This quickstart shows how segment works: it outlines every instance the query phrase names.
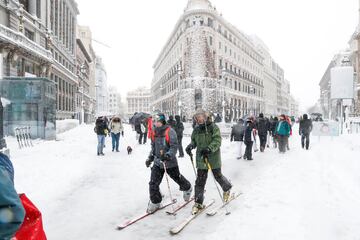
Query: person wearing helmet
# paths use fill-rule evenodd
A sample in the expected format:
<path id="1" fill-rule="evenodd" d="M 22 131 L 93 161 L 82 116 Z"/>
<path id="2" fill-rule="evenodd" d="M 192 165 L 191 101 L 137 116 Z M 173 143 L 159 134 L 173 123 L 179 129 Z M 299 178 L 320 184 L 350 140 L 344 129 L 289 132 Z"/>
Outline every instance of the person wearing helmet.
<path id="1" fill-rule="evenodd" d="M 192 191 L 192 187 L 189 181 L 183 176 L 180 173 L 176 156 L 178 146 L 178 142 L 176 132 L 171 127 L 166 124 L 166 119 L 164 114 L 160 113 L 155 116 L 155 122 L 151 142 L 151 151 L 149 156 L 145 163 L 147 168 L 153 163 L 154 163 L 151 169 L 151 178 L 149 185 L 150 200 L 147 211 L 149 213 L 153 213 L 161 208 L 162 196 L 159 188 L 166 170 L 167 174 L 178 184 L 183 194 L 184 201 L 189 201 Z"/>
<path id="2" fill-rule="evenodd" d="M 223 200 L 227 202 L 229 199 L 232 186 L 226 177 L 221 173 L 221 154 L 220 149 L 222 140 L 219 127 L 211 121 L 211 119 L 207 113 L 200 108 L 196 113 L 194 117 L 196 124 L 191 137 L 191 142 L 186 149 L 186 153 L 190 156 L 192 156 L 192 150 L 196 149 L 196 157 L 197 177 L 195 185 L 195 203 L 192 210 L 192 214 L 196 214 L 206 206 L 203 205 L 204 197 L 204 191 L 209 169 L 213 172 L 215 178 L 222 188 L 223 192 Z M 209 165 L 206 165 L 208 161 Z"/>

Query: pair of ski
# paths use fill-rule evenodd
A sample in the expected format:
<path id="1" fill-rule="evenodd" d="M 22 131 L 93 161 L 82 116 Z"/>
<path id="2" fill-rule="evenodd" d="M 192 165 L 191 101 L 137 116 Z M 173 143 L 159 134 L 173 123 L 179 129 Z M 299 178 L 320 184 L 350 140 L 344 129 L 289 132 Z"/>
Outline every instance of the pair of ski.
<path id="1" fill-rule="evenodd" d="M 188 217 L 178 225 L 171 229 L 170 230 L 170 234 L 175 235 L 181 232 L 186 226 L 212 206 L 215 202 L 215 200 L 210 200 L 205 206 L 205 207 L 196 214 L 195 215 L 191 215 Z M 147 217 L 152 215 L 159 211 L 164 209 L 176 203 L 177 201 L 175 200 L 164 205 L 156 211 L 152 213 L 146 213 L 125 222 L 117 227 L 117 230 L 122 230 L 146 218 Z M 243 193 L 239 193 L 237 194 L 233 193 L 229 199 L 229 201 L 208 212 L 207 213 L 208 216 L 212 216 L 216 215 L 219 211 L 227 206 L 230 202 L 234 200 L 242 194 Z M 172 212 L 168 211 L 166 213 L 170 215 L 175 215 L 182 209 L 194 200 L 194 197 L 187 202 L 185 202 L 177 207 Z"/>
<path id="2" fill-rule="evenodd" d="M 153 215 L 157 212 L 166 208 L 176 203 L 178 201 L 174 200 L 175 201 L 171 202 L 165 204 L 153 213 L 146 213 L 138 216 L 132 219 L 125 222 L 117 227 L 117 230 L 121 230 L 128 227 L 145 218 L 151 215 Z M 189 201 L 185 202 L 178 206 L 172 211 L 167 211 L 165 212 L 169 215 L 176 215 L 177 213 L 178 212 L 186 206 L 193 201 L 194 201 L 194 197 L 192 197 Z"/>
<path id="3" fill-rule="evenodd" d="M 210 200 L 205 206 L 205 207 L 195 214 L 190 216 L 185 219 L 178 225 L 170 229 L 170 234 L 175 235 L 179 233 L 188 225 L 195 219 L 200 215 L 202 214 L 208 209 L 215 203 L 215 200 Z M 206 213 L 207 216 L 215 216 L 220 210 L 224 208 L 231 202 L 240 196 L 243 193 L 233 193 L 229 199 L 228 201 L 217 207 L 207 212 Z M 230 214 L 230 212 L 229 212 L 226 214 Z"/>

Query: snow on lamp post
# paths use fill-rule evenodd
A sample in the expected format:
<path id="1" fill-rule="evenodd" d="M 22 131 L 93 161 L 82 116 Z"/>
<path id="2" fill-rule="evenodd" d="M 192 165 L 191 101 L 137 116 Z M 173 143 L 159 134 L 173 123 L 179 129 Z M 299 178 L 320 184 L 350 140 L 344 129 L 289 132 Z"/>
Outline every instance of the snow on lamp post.
<path id="1" fill-rule="evenodd" d="M 0 152 L 3 148 L 4 150 L 7 146 L 6 147 L 6 142 L 4 138 L 3 125 L 3 110 L 4 110 L 1 99 L 0 97 Z"/>
<path id="2" fill-rule="evenodd" d="M 182 98 L 181 99 L 182 89 L 182 81 L 181 77 L 183 73 L 181 66 L 180 66 L 177 71 L 178 81 L 178 89 L 177 94 L 178 92 L 178 112 L 179 116 L 181 116 Z"/>
<path id="3" fill-rule="evenodd" d="M 225 99 L 225 84 L 224 79 L 225 81 L 225 76 L 227 73 L 225 66 L 223 69 L 222 67 L 222 74 L 221 74 L 222 76 L 219 82 L 220 82 L 220 86 L 218 87 L 220 87 L 222 102 L 222 123 L 225 123 L 225 108 L 226 104 Z M 221 83 L 222 81 L 222 85 Z"/>

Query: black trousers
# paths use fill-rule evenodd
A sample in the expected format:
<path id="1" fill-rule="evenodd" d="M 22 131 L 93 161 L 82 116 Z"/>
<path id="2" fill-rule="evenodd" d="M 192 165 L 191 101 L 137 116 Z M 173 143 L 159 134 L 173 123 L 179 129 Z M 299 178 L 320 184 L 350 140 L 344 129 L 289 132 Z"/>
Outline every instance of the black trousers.
<path id="1" fill-rule="evenodd" d="M 209 170 L 199 169 L 197 171 L 197 177 L 195 185 L 195 202 L 201 204 L 203 204 L 205 187 L 208 175 Z M 224 192 L 229 191 L 232 187 L 231 183 L 228 180 L 225 176 L 223 176 L 221 172 L 221 168 L 219 169 L 212 169 L 212 171 L 215 177 L 215 180 L 219 183 L 221 187 Z"/>
<path id="2" fill-rule="evenodd" d="M 260 147 L 261 147 L 265 149 L 267 141 L 267 134 L 262 134 L 260 135 L 259 133 L 260 143 Z"/>
<path id="3" fill-rule="evenodd" d="M 151 178 L 149 183 L 149 187 L 150 199 L 152 203 L 157 204 L 161 202 L 162 198 L 159 187 L 162 181 L 165 171 L 159 167 L 154 165 L 151 170 Z M 167 169 L 167 172 L 170 177 L 171 178 L 179 185 L 180 189 L 180 191 L 186 191 L 190 189 L 191 188 L 191 184 L 190 183 L 186 178 L 181 175 L 178 167 L 174 167 L 176 168 L 171 168 Z"/>
<path id="4" fill-rule="evenodd" d="M 279 150 L 280 152 L 285 153 L 287 149 L 288 143 L 288 138 L 290 137 L 286 136 L 278 136 L 279 146 Z"/>
<path id="5" fill-rule="evenodd" d="M 247 142 L 245 142 L 246 147 L 245 152 L 245 154 L 244 158 L 248 159 L 252 159 L 252 154 L 253 142 L 251 141 Z"/>
<path id="6" fill-rule="evenodd" d="M 178 139 L 178 146 L 179 154 L 180 156 L 184 156 L 184 153 L 182 143 L 183 136 L 179 136 Z"/>
<path id="7" fill-rule="evenodd" d="M 147 140 L 147 132 L 144 133 L 140 132 L 139 133 L 139 144 L 146 144 Z"/>
<path id="8" fill-rule="evenodd" d="M 310 139 L 310 135 L 309 133 L 305 134 L 303 132 L 301 140 L 303 149 L 306 145 L 306 149 L 309 149 Z"/>

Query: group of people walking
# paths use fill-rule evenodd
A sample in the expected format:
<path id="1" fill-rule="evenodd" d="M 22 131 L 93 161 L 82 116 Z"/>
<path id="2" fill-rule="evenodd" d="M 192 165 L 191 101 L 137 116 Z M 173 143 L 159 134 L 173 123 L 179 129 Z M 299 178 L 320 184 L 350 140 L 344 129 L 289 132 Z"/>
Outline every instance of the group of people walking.
<path id="1" fill-rule="evenodd" d="M 266 148 L 269 148 L 271 139 L 272 139 L 273 147 L 278 148 L 280 153 L 284 154 L 288 150 L 290 150 L 289 143 L 289 139 L 292 134 L 292 129 L 293 123 L 288 116 L 282 114 L 279 118 L 277 117 L 265 118 L 262 112 L 257 119 L 250 117 L 245 120 L 241 119 L 232 127 L 231 136 L 230 140 L 233 141 L 238 142 L 237 147 L 238 159 L 253 160 L 252 154 L 253 150 L 257 152 L 257 135 L 260 141 L 260 151 L 264 152 Z M 306 113 L 300 119 L 299 134 L 302 138 L 301 143 L 303 148 L 309 149 L 310 141 L 310 134 L 313 127 L 312 122 Z M 246 147 L 245 153 L 243 156 L 243 143 Z"/>

